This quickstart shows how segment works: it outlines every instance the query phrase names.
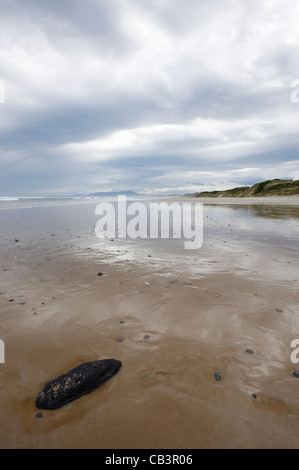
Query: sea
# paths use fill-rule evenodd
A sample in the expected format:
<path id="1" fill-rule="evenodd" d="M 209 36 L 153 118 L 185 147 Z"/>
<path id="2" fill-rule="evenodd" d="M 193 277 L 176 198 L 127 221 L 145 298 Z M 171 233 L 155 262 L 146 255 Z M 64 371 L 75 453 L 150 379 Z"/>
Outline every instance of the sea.
<path id="1" fill-rule="evenodd" d="M 110 258 L 119 259 L 120 253 L 125 254 L 126 260 L 138 262 L 146 256 L 159 259 L 161 264 L 175 265 L 183 272 L 190 269 L 198 273 L 221 269 L 230 272 L 243 269 L 247 276 L 255 273 L 272 278 L 280 279 L 283 272 L 283 280 L 295 281 L 298 277 L 299 245 L 299 205 L 243 203 L 239 204 L 221 203 L 180 201 L 170 197 L 168 203 L 163 199 L 164 204 L 178 204 L 183 209 L 183 205 L 189 204 L 194 213 L 195 205 L 200 205 L 202 209 L 200 213 L 202 226 L 193 225 L 188 240 L 192 241 L 191 234 L 201 230 L 201 242 L 186 250 L 184 230 L 178 235 L 174 233 L 173 219 L 170 213 L 160 214 L 159 225 L 162 219 L 169 216 L 169 232 L 163 235 L 160 230 L 158 237 L 151 237 L 149 231 L 151 220 L 147 219 L 147 234 L 133 236 L 118 236 L 117 227 L 118 212 L 112 215 L 115 222 L 115 233 L 95 230 L 101 217 L 97 213 L 98 204 L 109 204 L 116 209 L 119 197 L 0 197 L 0 245 L 2 250 L 7 251 L 17 241 L 25 246 L 47 246 L 70 247 L 77 252 L 86 252 L 92 248 L 93 253 L 98 249 L 102 254 L 106 251 Z M 126 198 L 127 207 L 139 210 L 141 206 L 149 214 L 150 205 L 162 203 L 161 197 L 131 196 Z M 127 210 L 126 217 L 127 228 L 134 215 L 134 211 Z"/>

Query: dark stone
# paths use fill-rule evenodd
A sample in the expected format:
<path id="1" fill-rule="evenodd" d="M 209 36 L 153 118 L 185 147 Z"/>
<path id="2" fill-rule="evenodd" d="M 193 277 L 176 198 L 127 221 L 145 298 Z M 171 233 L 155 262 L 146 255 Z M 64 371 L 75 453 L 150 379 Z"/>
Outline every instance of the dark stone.
<path id="1" fill-rule="evenodd" d="M 294 371 L 293 374 L 296 378 L 299 378 L 299 372 L 298 371 Z"/>
<path id="2" fill-rule="evenodd" d="M 254 393 L 253 392 L 252 396 L 255 400 L 257 397 L 258 396 Z"/>
<path id="3" fill-rule="evenodd" d="M 98 276 L 102 276 L 104 274 L 100 272 L 99 271 Z"/>
<path id="4" fill-rule="evenodd" d="M 38 409 L 56 409 L 96 389 L 118 372 L 121 366 L 121 362 L 114 359 L 103 359 L 105 360 L 100 360 L 88 362 L 81 364 L 67 372 L 48 382 L 38 394 L 36 398 L 35 404 Z"/>
<path id="5" fill-rule="evenodd" d="M 220 381 L 222 378 L 222 373 L 218 372 L 215 372 L 214 375 L 216 381 Z"/>
<path id="6" fill-rule="evenodd" d="M 149 339 L 150 338 L 150 334 L 149 336 L 148 334 L 144 336 L 144 339 Z"/>
<path id="7" fill-rule="evenodd" d="M 248 354 L 254 354 L 254 351 L 252 349 L 248 348 L 247 348 L 245 352 Z"/>
<path id="8" fill-rule="evenodd" d="M 280 309 L 277 308 L 276 310 L 277 312 L 282 313 L 283 311 L 284 310 Z"/>
<path id="9" fill-rule="evenodd" d="M 43 417 L 42 413 L 38 413 L 34 416 L 37 418 L 42 418 Z"/>

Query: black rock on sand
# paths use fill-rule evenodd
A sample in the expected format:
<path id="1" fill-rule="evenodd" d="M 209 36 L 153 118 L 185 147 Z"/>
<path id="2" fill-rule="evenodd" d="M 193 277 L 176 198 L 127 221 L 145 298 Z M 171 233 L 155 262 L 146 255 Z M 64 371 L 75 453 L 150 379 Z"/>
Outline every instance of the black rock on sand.
<path id="1" fill-rule="evenodd" d="M 36 407 L 40 409 L 56 409 L 96 389 L 118 372 L 121 366 L 121 362 L 114 359 L 104 359 L 84 363 L 48 382 L 38 394 L 35 403 Z"/>

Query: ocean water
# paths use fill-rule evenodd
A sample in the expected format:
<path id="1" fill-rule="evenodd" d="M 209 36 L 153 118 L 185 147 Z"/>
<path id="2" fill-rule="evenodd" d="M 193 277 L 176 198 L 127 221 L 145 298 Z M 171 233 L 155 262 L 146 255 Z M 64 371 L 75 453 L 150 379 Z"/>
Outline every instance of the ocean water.
<path id="1" fill-rule="evenodd" d="M 72 250 L 75 256 L 94 256 L 106 254 L 112 262 L 124 259 L 128 262 L 142 262 L 149 257 L 164 266 L 176 267 L 180 272 L 189 271 L 198 274 L 210 271 L 225 270 L 229 272 L 243 270 L 245 275 L 258 274 L 292 281 L 298 277 L 299 246 L 299 206 L 294 205 L 240 204 L 204 204 L 202 214 L 202 228 L 203 242 L 200 247 L 193 249 L 185 249 L 184 243 L 187 239 L 173 237 L 171 219 L 169 237 L 147 238 L 118 238 L 117 232 L 114 236 L 103 234 L 99 237 L 95 229 L 100 217 L 96 213 L 97 204 L 104 202 L 113 204 L 115 208 L 115 220 L 117 228 L 117 198 L 0 198 L 0 234 L 2 255 L 12 253 L 16 243 L 20 249 L 38 253 L 43 250 Z M 149 215 L 150 200 L 146 198 L 127 198 L 127 208 L 132 202 L 140 201 Z M 127 215 L 127 221 L 132 220 L 132 216 Z"/>

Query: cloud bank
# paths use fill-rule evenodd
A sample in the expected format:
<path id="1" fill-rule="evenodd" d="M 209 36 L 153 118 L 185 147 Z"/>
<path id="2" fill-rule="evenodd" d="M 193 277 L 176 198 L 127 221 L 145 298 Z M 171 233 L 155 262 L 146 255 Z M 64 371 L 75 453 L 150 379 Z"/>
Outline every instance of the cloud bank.
<path id="1" fill-rule="evenodd" d="M 175 193 L 227 188 L 277 177 L 299 179 L 299 104 L 291 101 L 292 81 L 299 78 L 298 27 L 299 4 L 294 0 L 279 1 L 211 0 L 164 1 L 152 0 L 62 0 L 1 0 L 1 79 L 5 86 L 5 100 L 0 106 L 0 195 L 41 195 L 81 193 L 129 189 L 145 193 Z"/>

